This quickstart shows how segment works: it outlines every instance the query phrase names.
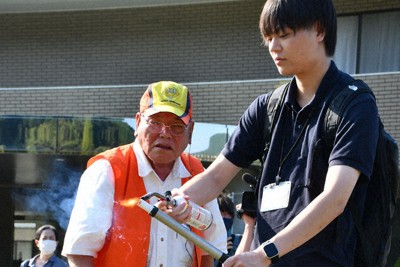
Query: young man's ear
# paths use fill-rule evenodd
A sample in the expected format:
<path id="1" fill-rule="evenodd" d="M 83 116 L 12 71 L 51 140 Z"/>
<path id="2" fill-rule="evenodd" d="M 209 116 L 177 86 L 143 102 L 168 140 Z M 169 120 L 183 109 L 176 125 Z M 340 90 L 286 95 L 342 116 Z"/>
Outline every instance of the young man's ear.
<path id="1" fill-rule="evenodd" d="M 318 21 L 317 23 L 315 23 L 314 27 L 317 33 L 317 35 L 321 37 L 322 38 L 321 41 L 324 39 L 325 35 L 325 27 L 324 29 Z"/>

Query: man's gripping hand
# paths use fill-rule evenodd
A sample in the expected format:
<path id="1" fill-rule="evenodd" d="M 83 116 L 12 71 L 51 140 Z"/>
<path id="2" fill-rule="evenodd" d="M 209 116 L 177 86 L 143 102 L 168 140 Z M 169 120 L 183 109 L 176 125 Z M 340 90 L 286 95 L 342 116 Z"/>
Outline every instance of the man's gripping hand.
<path id="1" fill-rule="evenodd" d="M 167 202 L 163 199 L 159 205 L 160 210 L 161 210 L 173 218 L 180 223 L 186 223 L 190 218 L 192 208 L 191 206 L 186 204 L 187 203 L 181 203 L 175 207 L 173 206 L 167 205 Z M 172 198 L 176 196 L 181 196 L 187 200 L 188 202 L 190 197 L 186 195 L 178 189 L 174 188 L 172 191 Z"/>

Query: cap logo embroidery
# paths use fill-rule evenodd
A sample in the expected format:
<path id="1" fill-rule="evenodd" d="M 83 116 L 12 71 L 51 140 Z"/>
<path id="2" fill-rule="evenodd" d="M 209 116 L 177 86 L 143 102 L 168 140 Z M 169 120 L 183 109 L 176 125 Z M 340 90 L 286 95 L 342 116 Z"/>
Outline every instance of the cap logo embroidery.
<path id="1" fill-rule="evenodd" d="M 168 88 L 166 89 L 164 94 L 166 94 L 164 95 L 170 99 L 175 98 L 179 96 L 179 93 L 177 89 L 173 87 Z"/>
<path id="2" fill-rule="evenodd" d="M 172 87 L 165 89 L 164 95 L 169 99 L 161 100 L 161 102 L 168 102 L 174 104 L 178 106 L 181 106 L 181 104 L 173 100 L 176 99 L 179 97 L 179 92 L 176 88 Z"/>

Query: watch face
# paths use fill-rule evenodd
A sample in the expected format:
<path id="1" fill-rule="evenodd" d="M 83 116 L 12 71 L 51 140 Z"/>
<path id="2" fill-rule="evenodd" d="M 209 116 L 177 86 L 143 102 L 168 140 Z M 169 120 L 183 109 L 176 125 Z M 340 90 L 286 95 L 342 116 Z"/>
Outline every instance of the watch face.
<path id="1" fill-rule="evenodd" d="M 277 249 L 275 245 L 272 243 L 268 243 L 264 246 L 264 250 L 268 258 L 272 261 L 272 259 L 277 260 L 278 257 L 279 259 L 279 254 Z"/>

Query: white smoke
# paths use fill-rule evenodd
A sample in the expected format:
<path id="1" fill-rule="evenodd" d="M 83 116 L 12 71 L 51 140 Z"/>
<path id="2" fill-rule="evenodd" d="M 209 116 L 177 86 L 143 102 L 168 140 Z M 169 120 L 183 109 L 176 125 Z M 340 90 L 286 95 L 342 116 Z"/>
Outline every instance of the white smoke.
<path id="1" fill-rule="evenodd" d="M 47 178 L 45 178 L 41 187 L 31 187 L 17 188 L 13 193 L 14 200 L 16 204 L 16 207 L 24 211 L 31 212 L 39 215 L 51 220 L 57 221 L 61 228 L 66 230 L 74 203 L 77 189 L 81 175 L 81 171 L 73 170 L 67 166 L 63 160 L 55 160 Z"/>

